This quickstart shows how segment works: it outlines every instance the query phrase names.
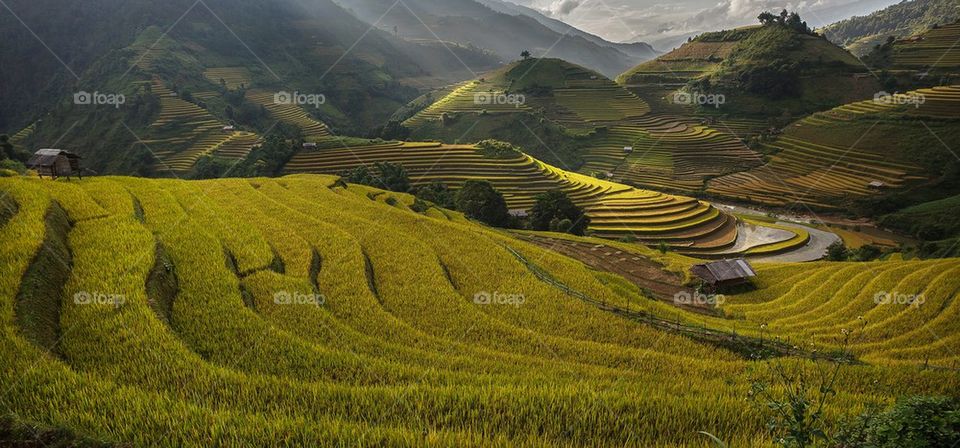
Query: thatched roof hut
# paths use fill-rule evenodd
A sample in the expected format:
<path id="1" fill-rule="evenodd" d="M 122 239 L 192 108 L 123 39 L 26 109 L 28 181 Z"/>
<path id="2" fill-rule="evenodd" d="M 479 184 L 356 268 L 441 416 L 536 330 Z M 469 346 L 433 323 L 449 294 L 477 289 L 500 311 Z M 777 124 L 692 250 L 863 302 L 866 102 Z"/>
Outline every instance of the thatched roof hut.
<path id="1" fill-rule="evenodd" d="M 27 167 L 37 171 L 41 178 L 46 175 L 54 179 L 63 176 L 69 177 L 75 175 L 82 178 L 82 174 L 80 164 L 81 157 L 74 153 L 60 149 L 39 149 L 26 163 Z"/>

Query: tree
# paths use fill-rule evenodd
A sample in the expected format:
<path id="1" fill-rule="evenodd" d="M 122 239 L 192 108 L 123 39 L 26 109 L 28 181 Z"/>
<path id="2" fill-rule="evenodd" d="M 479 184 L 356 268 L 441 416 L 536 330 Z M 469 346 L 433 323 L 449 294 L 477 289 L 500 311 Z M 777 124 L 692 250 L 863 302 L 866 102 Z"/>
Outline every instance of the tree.
<path id="1" fill-rule="evenodd" d="M 388 162 L 379 162 L 375 165 L 381 176 L 381 188 L 392 191 L 399 192 L 408 192 L 410 189 L 410 182 L 408 174 L 403 166 L 399 164 L 395 164 Z"/>
<path id="2" fill-rule="evenodd" d="M 351 183 L 365 185 L 386 190 L 398 192 L 408 192 L 410 189 L 410 184 L 409 177 L 404 167 L 401 165 L 388 162 L 377 162 L 374 166 L 376 172 L 365 165 L 359 166 L 351 170 L 345 171 L 339 174 L 346 182 Z"/>
<path id="3" fill-rule="evenodd" d="M 762 25 L 766 26 L 771 25 L 775 23 L 776 18 L 771 12 L 765 11 L 759 15 L 758 19 Z"/>
<path id="4" fill-rule="evenodd" d="M 531 53 L 529 51 L 525 50 L 524 49 L 521 53 L 521 57 L 525 60 L 529 59 L 531 57 Z"/>
<path id="5" fill-rule="evenodd" d="M 574 204 L 564 191 L 554 190 L 537 195 L 536 202 L 530 212 L 530 222 L 533 230 L 562 232 L 578 235 L 583 235 L 590 222 L 583 209 Z"/>
<path id="6" fill-rule="evenodd" d="M 444 208 L 453 209 L 456 207 L 455 198 L 454 194 L 447 185 L 440 182 L 434 182 L 428 185 L 420 187 L 416 191 L 415 196 L 420 200 L 429 202 Z"/>
<path id="7" fill-rule="evenodd" d="M 9 136 L 6 134 L 0 134 L 0 160 L 9 159 L 14 159 L 14 149 L 13 145 L 9 141 Z"/>
<path id="8" fill-rule="evenodd" d="M 456 205 L 458 210 L 464 213 L 467 217 L 478 220 L 492 226 L 505 226 L 509 221 L 509 214 L 505 199 L 489 182 L 481 180 L 468 180 L 456 195 Z"/>
<path id="9" fill-rule="evenodd" d="M 828 246 L 826 259 L 829 261 L 846 261 L 850 255 L 848 250 L 842 241 L 838 241 Z"/>

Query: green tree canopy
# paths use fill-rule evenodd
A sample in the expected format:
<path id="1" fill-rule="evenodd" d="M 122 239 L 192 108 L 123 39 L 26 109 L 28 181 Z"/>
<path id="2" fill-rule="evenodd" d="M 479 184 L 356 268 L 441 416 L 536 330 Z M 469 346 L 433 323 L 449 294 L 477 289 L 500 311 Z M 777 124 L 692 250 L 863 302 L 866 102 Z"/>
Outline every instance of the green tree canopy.
<path id="1" fill-rule="evenodd" d="M 457 209 L 470 218 L 478 220 L 489 225 L 501 227 L 507 225 L 509 221 L 509 214 L 505 199 L 489 182 L 481 180 L 468 180 L 457 193 L 456 200 Z"/>
<path id="2" fill-rule="evenodd" d="M 386 190 L 405 193 L 410 191 L 410 182 L 408 174 L 402 165 L 389 162 L 376 162 L 373 171 L 365 165 L 362 165 L 350 170 L 339 173 L 345 181 L 350 183 L 366 185 Z"/>
<path id="3" fill-rule="evenodd" d="M 574 204 L 567 194 L 559 190 L 553 190 L 537 196 L 535 204 L 531 210 L 530 217 L 531 226 L 534 230 L 563 232 L 578 235 L 583 235 L 589 225 L 590 221 L 583 209 Z"/>

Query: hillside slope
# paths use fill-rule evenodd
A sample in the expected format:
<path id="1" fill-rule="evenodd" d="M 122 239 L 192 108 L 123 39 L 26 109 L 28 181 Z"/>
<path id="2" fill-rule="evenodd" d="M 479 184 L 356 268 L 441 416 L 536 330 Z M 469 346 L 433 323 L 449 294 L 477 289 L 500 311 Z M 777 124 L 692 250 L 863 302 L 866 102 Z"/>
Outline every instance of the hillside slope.
<path id="1" fill-rule="evenodd" d="M 568 170 L 642 187 L 692 194 L 701 190 L 707 178 L 751 168 L 760 165 L 759 155 L 747 148 L 736 134 L 675 113 L 661 110 L 651 113 L 651 105 L 633 93 L 599 74 L 561 60 L 551 59 L 530 59 L 509 65 L 471 82 L 462 84 L 403 122 L 414 139 L 438 139 L 448 143 L 495 138 L 512 142 L 539 159 Z M 483 98 L 523 99 L 517 103 L 486 104 Z"/>
<path id="2" fill-rule="evenodd" d="M 913 73 L 918 73 L 916 82 L 924 83 L 928 86 L 932 83 L 947 84 L 953 79 L 960 79 L 960 49 L 957 44 L 960 40 L 960 19 L 953 23 L 936 26 L 922 33 L 912 36 L 887 42 L 869 55 L 867 60 L 871 63 L 883 68 L 896 71 L 909 71 Z"/>
<path id="3" fill-rule="evenodd" d="M 960 388 L 955 372 L 931 368 L 956 363 L 958 261 L 761 265 L 757 292 L 729 298 L 728 306 L 743 318 L 733 319 L 695 314 L 645 297 L 642 290 L 621 277 L 588 269 L 581 263 L 437 209 L 426 216 L 409 211 L 410 197 L 351 186 L 337 186 L 334 177 L 296 176 L 287 178 L 196 182 L 106 177 L 70 183 L 0 178 L 5 206 L 16 204 L 0 225 L 0 388 L 0 409 L 21 423 L 56 427 L 109 444 L 144 446 L 274 445 L 280 440 L 291 445 L 468 446 L 687 446 L 705 443 L 697 431 L 716 433 L 737 446 L 774 446 L 766 432 L 767 414 L 744 397 L 755 378 L 771 375 L 776 367 L 697 340 L 712 333 L 765 339 L 809 337 L 829 350 L 842 329 L 869 325 L 852 350 L 867 363 L 846 365 L 823 417 L 833 422 L 906 394 L 955 395 Z M 683 272 L 690 261 L 624 244 L 604 257 L 645 259 Z M 926 294 L 924 308 L 877 304 L 874 291 Z M 587 252 L 597 241 L 576 239 Z M 785 365 L 814 366 L 790 358 Z"/>
<path id="4" fill-rule="evenodd" d="M 792 124 L 782 133 L 763 140 L 761 151 L 767 155 L 767 164 L 752 170 L 710 180 L 708 191 L 715 194 L 776 206 L 815 207 L 834 210 L 849 209 L 859 203 L 890 204 L 890 196 L 946 176 L 956 177 L 955 167 L 958 162 L 948 149 L 960 144 L 960 128 L 956 125 L 960 112 L 960 88 L 953 86 L 920 90 L 849 104 L 807 117 Z"/>
<path id="5" fill-rule="evenodd" d="M 685 89 L 690 93 L 709 95 L 723 94 L 726 100 L 717 107 L 724 112 L 738 115 L 775 116 L 785 112 L 797 116 L 837 106 L 849 102 L 869 98 L 880 89 L 880 84 L 855 57 L 821 37 L 786 26 L 774 24 L 701 34 L 679 48 L 621 74 L 617 79 L 618 83 L 636 88 L 655 86 Z M 700 104 L 713 109 L 715 104 Z"/>
<path id="6" fill-rule="evenodd" d="M 11 14 L 0 15 L 0 26 L 6 38 L 0 54 L 3 60 L 22 62 L 0 66 L 5 81 L 0 89 L 0 129 L 11 135 L 37 121 L 29 148 L 58 143 L 89 157 L 88 166 L 100 172 L 142 173 L 142 160 L 155 161 L 150 152 L 179 152 L 181 148 L 152 148 L 139 154 L 124 156 L 138 140 L 156 140 L 147 127 L 160 117 L 160 98 L 142 87 L 159 80 L 180 98 L 203 109 L 223 125 L 233 124 L 247 131 L 265 132 L 277 123 L 256 104 L 243 96 L 250 87 L 264 90 L 270 98 L 282 91 L 324 96 L 323 108 L 312 108 L 313 118 L 345 131 L 364 130 L 383 122 L 396 108 L 420 94 L 412 85 L 446 83 L 471 77 L 472 70 L 493 68 L 495 61 L 490 55 L 467 47 L 453 52 L 441 47 L 411 43 L 374 31 L 328 0 L 305 2 L 286 0 L 271 2 L 169 2 L 163 5 L 144 1 L 96 0 L 85 4 L 82 12 L 43 0 L 36 2 L 13 1 L 9 5 L 31 28 L 24 27 Z M 116 108 L 77 107 L 72 96 L 80 91 L 125 95 L 130 101 Z M 166 134 L 191 132 L 168 127 Z M 42 43 L 29 30 L 42 34 Z"/>
<path id="7" fill-rule="evenodd" d="M 504 196 L 509 208 L 516 211 L 528 211 L 534 204 L 538 194 L 553 190 L 562 190 L 576 203 L 583 208 L 590 219 L 590 231 L 598 237 L 629 238 L 652 245 L 661 242 L 682 253 L 699 253 L 730 248 L 738 239 L 738 224 L 736 218 L 721 212 L 708 203 L 687 197 L 667 195 L 652 191 L 638 189 L 570 172 L 542 163 L 520 152 L 493 157 L 473 146 L 420 143 L 372 142 L 366 145 L 345 146 L 336 142 L 328 142 L 327 148 L 299 152 L 286 166 L 288 172 L 337 174 L 361 166 L 373 167 L 376 162 L 390 162 L 404 166 L 414 187 L 439 182 L 457 190 L 469 179 L 483 179 L 492 183 Z"/>
<path id="8" fill-rule="evenodd" d="M 951 23 L 960 19 L 960 6 L 954 0 L 906 0 L 865 16 L 855 17 L 832 24 L 820 30 L 829 40 L 848 49 L 856 55 L 863 56 L 873 50 L 876 45 L 882 44 L 890 37 L 903 39 L 927 31 L 933 26 Z"/>

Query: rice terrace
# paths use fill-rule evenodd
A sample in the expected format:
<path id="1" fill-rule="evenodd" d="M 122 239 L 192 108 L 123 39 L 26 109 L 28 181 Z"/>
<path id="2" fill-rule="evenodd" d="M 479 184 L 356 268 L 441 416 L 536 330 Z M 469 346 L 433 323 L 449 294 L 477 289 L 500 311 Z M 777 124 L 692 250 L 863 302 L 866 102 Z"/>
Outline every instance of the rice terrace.
<path id="1" fill-rule="evenodd" d="M 265 447 L 272 446 L 953 448 L 960 444 L 960 8 L 954 0 L 826 0 L 809 5 L 693 0 L 670 10 L 647 0 L 565 1 L 517 0 L 87 0 L 4 0 L 0 12 L 0 385 L 0 447 Z"/>

